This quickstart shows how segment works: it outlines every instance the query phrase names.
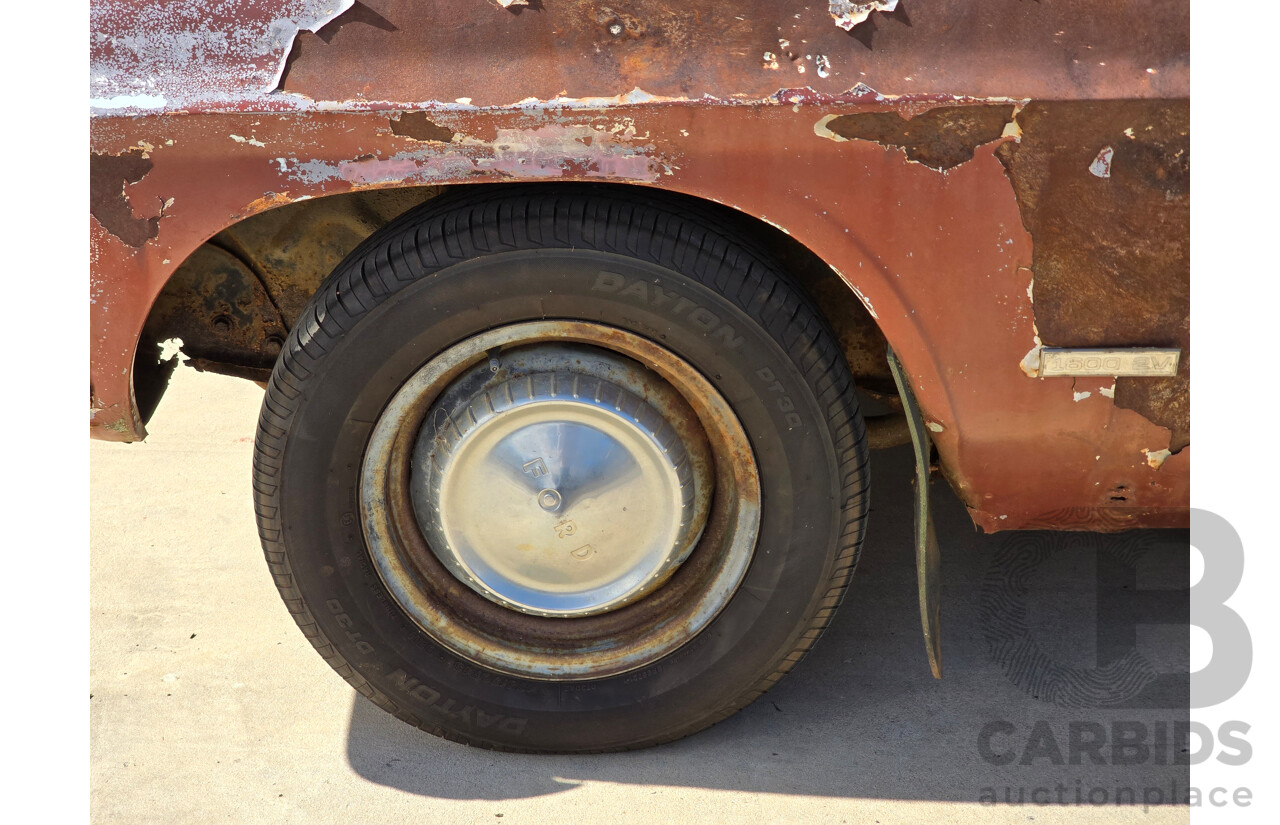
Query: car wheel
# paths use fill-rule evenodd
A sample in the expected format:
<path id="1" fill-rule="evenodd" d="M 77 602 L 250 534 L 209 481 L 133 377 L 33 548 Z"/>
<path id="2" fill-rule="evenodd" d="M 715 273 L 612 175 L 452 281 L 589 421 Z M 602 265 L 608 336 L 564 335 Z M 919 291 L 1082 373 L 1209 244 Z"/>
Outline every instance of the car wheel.
<path id="1" fill-rule="evenodd" d="M 307 636 L 336 670 L 375 704 L 425 731 L 483 747 L 557 752 L 629 749 L 671 740 L 709 726 L 749 703 L 789 670 L 815 642 L 840 601 L 856 563 L 867 509 L 867 451 L 848 367 L 819 313 L 752 241 L 713 214 L 628 189 L 560 187 L 462 189 L 430 201 L 373 234 L 330 275 L 292 331 L 267 387 L 254 450 L 255 504 L 265 553 L 284 601 Z"/>

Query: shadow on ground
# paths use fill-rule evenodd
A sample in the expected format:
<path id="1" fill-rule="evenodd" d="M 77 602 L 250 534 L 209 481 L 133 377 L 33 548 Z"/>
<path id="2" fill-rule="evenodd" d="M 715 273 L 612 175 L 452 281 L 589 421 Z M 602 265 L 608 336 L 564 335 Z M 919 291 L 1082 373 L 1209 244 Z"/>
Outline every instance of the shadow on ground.
<path id="1" fill-rule="evenodd" d="M 870 530 L 859 569 L 837 618 L 811 654 L 773 690 L 734 717 L 688 739 L 644 751 L 600 756 L 538 756 L 493 753 L 444 741 L 402 724 L 354 693 L 347 752 L 354 770 L 369 781 L 434 798 L 503 800 L 552 794 L 588 781 L 790 794 L 913 800 L 1076 802 L 1116 801 L 1181 802 L 1190 775 L 1174 728 L 1188 720 L 1188 532 L 1179 530 L 1139 531 L 1116 535 L 1042 533 L 978 534 L 945 482 L 935 482 L 936 514 L 943 555 L 943 681 L 931 678 L 920 634 L 911 536 L 911 453 L 909 447 L 873 453 L 874 492 Z M 1129 747 L 1111 747 L 1118 733 L 1128 737 Z"/>

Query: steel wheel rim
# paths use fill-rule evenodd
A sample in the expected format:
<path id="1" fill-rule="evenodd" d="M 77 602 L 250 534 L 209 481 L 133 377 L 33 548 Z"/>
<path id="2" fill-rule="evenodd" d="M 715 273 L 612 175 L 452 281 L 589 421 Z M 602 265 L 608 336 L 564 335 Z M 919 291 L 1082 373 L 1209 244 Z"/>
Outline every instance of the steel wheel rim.
<path id="1" fill-rule="evenodd" d="M 635 669 L 665 656 L 697 636 L 729 602 L 748 569 L 759 530 L 760 494 L 758 470 L 744 431 L 728 404 L 701 374 L 671 352 L 635 334 L 599 324 L 574 321 L 532 321 L 489 330 L 447 349 L 419 369 L 398 391 L 375 424 L 362 464 L 360 492 L 361 522 L 374 566 L 396 603 L 428 635 L 458 655 L 492 670 L 545 680 L 597 678 Z M 521 603 L 511 593 L 476 580 L 475 571 L 441 550 L 444 532 L 423 524 L 414 500 L 413 462 L 429 412 L 457 378 L 496 357 L 550 341 L 558 347 L 598 348 L 655 376 L 686 405 L 690 415 L 667 415 L 663 423 L 676 429 L 697 430 L 704 441 L 683 434 L 689 476 L 710 489 L 696 492 L 701 504 L 681 500 L 676 506 L 684 534 L 670 541 L 652 564 L 642 565 L 643 581 L 616 594 L 563 610 Z M 614 424 L 644 450 L 645 427 L 623 423 L 617 414 L 584 412 L 593 425 Z M 632 394 L 640 399 L 662 388 L 650 379 Z M 673 498 L 685 486 L 670 480 L 657 486 Z M 533 410 L 543 397 L 515 407 Z M 680 459 L 667 458 L 672 468 Z"/>
<path id="2" fill-rule="evenodd" d="M 702 432 L 671 421 L 688 413 L 687 404 L 654 372 L 632 369 L 611 351 L 584 344 L 545 343 L 510 349 L 449 383 L 428 412 L 413 448 L 410 492 L 418 523 L 433 553 L 453 575 L 477 593 L 505 607 L 532 615 L 570 617 L 601 614 L 643 598 L 662 584 L 694 548 L 704 528 L 712 485 Z"/>

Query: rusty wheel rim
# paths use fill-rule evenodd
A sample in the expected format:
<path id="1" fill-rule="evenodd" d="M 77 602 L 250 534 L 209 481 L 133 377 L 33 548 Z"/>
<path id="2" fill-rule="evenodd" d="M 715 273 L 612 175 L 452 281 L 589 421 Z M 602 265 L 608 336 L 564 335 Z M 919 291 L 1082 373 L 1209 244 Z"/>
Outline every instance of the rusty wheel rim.
<path id="1" fill-rule="evenodd" d="M 410 491 L 418 524 L 437 559 L 461 582 L 497 604 L 532 615 L 569 617 L 595 615 L 635 602 L 657 589 L 691 553 L 704 529 L 713 480 L 707 439 L 684 399 L 657 374 L 596 345 L 546 342 L 506 349 L 452 381 L 437 398 L 419 430 L 411 460 Z"/>
<path id="2" fill-rule="evenodd" d="M 625 330 L 579 321 L 533 321 L 487 331 L 451 347 L 420 368 L 394 396 L 375 425 L 362 465 L 360 499 L 363 530 L 375 568 L 397 605 L 429 636 L 458 655 L 499 672 L 541 679 L 591 679 L 629 671 L 669 655 L 699 634 L 729 602 L 749 568 L 759 529 L 760 487 L 755 459 L 742 427 L 729 405 L 700 373 L 670 351 Z M 484 508 L 463 507 L 452 521 L 434 515 L 444 502 L 466 501 L 467 485 L 441 496 L 450 483 L 439 471 L 451 467 L 449 445 L 488 472 L 491 456 L 484 449 L 526 425 L 539 426 L 564 419 L 608 433 L 633 459 L 652 468 L 647 487 L 660 517 L 654 527 L 634 529 L 630 547 L 652 544 L 657 551 L 631 553 L 641 561 L 613 570 L 613 589 L 573 588 L 569 600 L 549 598 L 572 555 L 550 573 L 535 574 L 535 599 L 499 577 L 479 575 L 474 543 L 488 548 L 489 560 L 507 563 L 507 525 L 474 525 Z M 529 473 L 517 470 L 528 477 L 514 507 L 533 524 L 540 510 L 555 515 L 566 491 L 553 486 L 531 488 L 554 473 Z M 564 388 L 568 363 L 593 365 L 578 383 L 578 401 L 562 390 L 553 396 L 548 385 L 558 379 Z M 557 535 L 538 548 L 574 551 Z M 533 381 L 522 399 L 514 389 L 528 377 Z M 457 414 L 475 403 L 480 414 Z M 617 512 L 626 496 L 608 500 Z M 494 438 L 477 438 L 487 427 Z M 595 402 L 597 394 L 616 403 Z"/>

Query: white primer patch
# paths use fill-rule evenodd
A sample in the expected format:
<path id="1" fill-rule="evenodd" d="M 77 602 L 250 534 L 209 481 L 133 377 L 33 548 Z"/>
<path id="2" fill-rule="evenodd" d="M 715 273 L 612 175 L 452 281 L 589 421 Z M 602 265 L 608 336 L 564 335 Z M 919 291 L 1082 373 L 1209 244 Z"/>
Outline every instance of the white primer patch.
<path id="1" fill-rule="evenodd" d="M 1105 146 L 1098 154 L 1089 166 L 1089 171 L 1098 178 L 1109 178 L 1111 175 L 1111 169 L 1114 152 L 1112 146 Z"/>
<path id="2" fill-rule="evenodd" d="M 155 109 L 164 108 L 167 99 L 162 95 L 135 94 L 133 95 L 117 95 L 110 98 L 90 98 L 90 110 L 105 111 L 120 109 Z"/>

